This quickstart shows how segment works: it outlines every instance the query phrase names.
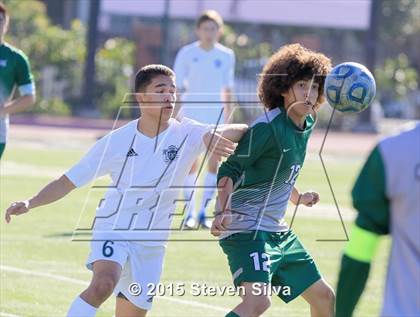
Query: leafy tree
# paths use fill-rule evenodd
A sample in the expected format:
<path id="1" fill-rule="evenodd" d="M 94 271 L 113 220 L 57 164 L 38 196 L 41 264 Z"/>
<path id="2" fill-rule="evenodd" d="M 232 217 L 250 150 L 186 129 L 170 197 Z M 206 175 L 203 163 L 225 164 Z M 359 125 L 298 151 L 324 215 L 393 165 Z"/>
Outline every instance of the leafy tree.
<path id="1" fill-rule="evenodd" d="M 51 100 L 46 100 L 42 95 L 43 88 L 42 73 L 46 66 L 54 66 L 56 71 L 52 82 L 65 81 L 66 85 L 64 89 L 64 98 L 71 98 L 73 94 L 79 91 L 82 75 L 82 66 L 85 53 L 84 36 L 85 31 L 82 24 L 78 21 L 74 21 L 69 31 L 56 26 L 52 25 L 46 13 L 46 9 L 43 3 L 36 1 L 26 1 L 6 0 L 5 4 L 8 8 L 11 17 L 8 32 L 6 36 L 6 40 L 20 49 L 28 56 L 35 79 L 39 96 L 38 101 L 39 107 L 34 108 L 33 112 L 47 112 L 51 114 L 60 114 L 64 115 L 69 114 L 70 110 L 68 105 L 64 101 L 57 98 L 51 98 Z"/>
<path id="2" fill-rule="evenodd" d="M 133 98 L 127 98 L 127 94 L 131 92 L 131 82 L 133 71 L 134 44 L 126 39 L 120 38 L 111 38 L 106 41 L 104 46 L 98 51 L 96 56 L 97 72 L 97 83 L 95 99 L 100 107 L 102 115 L 108 118 L 115 118 L 121 106 L 123 106 L 120 116 L 125 117 L 129 117 L 132 112 L 127 106 L 134 106 L 126 101 L 133 100 Z"/>

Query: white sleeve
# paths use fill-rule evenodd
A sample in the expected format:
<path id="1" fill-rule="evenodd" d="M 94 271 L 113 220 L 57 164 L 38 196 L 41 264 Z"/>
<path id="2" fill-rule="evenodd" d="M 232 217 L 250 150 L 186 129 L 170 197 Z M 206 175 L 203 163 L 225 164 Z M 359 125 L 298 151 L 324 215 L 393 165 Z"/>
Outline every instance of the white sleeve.
<path id="1" fill-rule="evenodd" d="M 206 150 L 206 146 L 203 139 L 204 135 L 208 132 L 209 132 L 217 126 L 214 125 L 204 124 L 194 120 L 186 118 L 185 118 L 181 121 L 189 126 L 189 138 L 191 146 L 197 151 L 196 153 L 197 155 L 205 151 Z"/>
<path id="2" fill-rule="evenodd" d="M 233 52 L 232 50 L 232 52 L 228 57 L 227 67 L 226 67 L 223 78 L 223 87 L 233 89 L 234 85 L 234 81 L 235 63 L 235 56 Z"/>
<path id="3" fill-rule="evenodd" d="M 188 72 L 188 64 L 186 56 L 185 48 L 181 48 L 179 52 L 177 54 L 175 60 L 174 66 L 174 70 L 176 78 L 176 85 L 179 90 L 187 89 L 186 88 L 186 79 Z"/>
<path id="4" fill-rule="evenodd" d="M 32 83 L 22 85 L 17 88 L 19 88 L 19 92 L 21 96 L 31 95 L 35 95 L 35 85 L 32 81 Z"/>
<path id="5" fill-rule="evenodd" d="M 111 157 L 109 157 L 109 153 L 112 152 L 108 150 L 110 138 L 110 133 L 95 143 L 84 157 L 75 165 L 68 170 L 65 174 L 69 179 L 76 187 L 80 187 L 88 183 L 94 179 L 110 173 L 111 171 Z"/>

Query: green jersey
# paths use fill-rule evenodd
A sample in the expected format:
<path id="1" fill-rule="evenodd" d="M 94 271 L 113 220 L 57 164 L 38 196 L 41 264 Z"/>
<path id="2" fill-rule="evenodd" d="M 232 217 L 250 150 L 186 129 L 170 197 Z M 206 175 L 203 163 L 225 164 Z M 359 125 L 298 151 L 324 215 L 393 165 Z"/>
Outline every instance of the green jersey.
<path id="1" fill-rule="evenodd" d="M 218 180 L 226 176 L 232 179 L 234 184 L 234 190 L 231 201 L 232 217 L 233 221 L 226 232 L 221 238 L 236 232 L 255 230 L 260 230 L 272 232 L 288 231 L 288 225 L 283 219 L 292 190 L 304 161 L 306 152 L 307 142 L 313 129 L 314 121 L 310 115 L 306 118 L 304 130 L 299 129 L 291 120 L 284 109 L 276 108 L 264 114 L 254 122 L 239 143 L 235 151 L 221 166 L 218 173 Z"/>
<path id="2" fill-rule="evenodd" d="M 30 70 L 30 65 L 28 59 L 24 53 L 16 48 L 4 42 L 0 47 L 0 107 L 3 107 L 6 102 L 13 96 L 15 88 L 18 87 L 20 95 L 35 95 L 35 90 L 33 76 Z M 5 143 L 8 129 L 8 116 L 0 117 L 0 143 Z"/>
<path id="3" fill-rule="evenodd" d="M 392 245 L 387 267 L 386 281 L 381 316 L 419 316 L 420 310 L 419 292 L 420 288 L 420 235 L 419 231 L 420 219 L 420 122 L 414 128 L 381 140 L 368 157 L 357 179 L 352 191 L 353 206 L 359 212 L 355 221 L 358 228 L 375 235 L 381 235 L 392 234 Z M 366 239 L 355 246 L 359 252 L 344 253 L 337 290 L 337 316 L 351 316 L 364 287 L 369 274 L 371 260 L 364 256 L 371 243 L 366 243 Z"/>

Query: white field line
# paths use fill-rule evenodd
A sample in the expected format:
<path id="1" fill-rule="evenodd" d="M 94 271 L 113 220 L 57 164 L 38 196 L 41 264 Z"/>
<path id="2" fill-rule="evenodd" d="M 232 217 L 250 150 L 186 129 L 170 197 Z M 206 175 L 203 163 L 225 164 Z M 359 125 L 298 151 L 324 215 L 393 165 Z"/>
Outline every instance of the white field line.
<path id="1" fill-rule="evenodd" d="M 55 280 L 71 283 L 84 286 L 87 286 L 89 283 L 85 281 L 77 279 L 71 278 L 65 276 L 47 273 L 32 271 L 4 265 L 0 265 L 0 271 L 5 271 L 22 274 L 33 276 L 49 278 Z M 165 300 L 181 304 L 207 309 L 224 313 L 227 313 L 229 310 L 229 308 L 220 307 L 220 306 L 211 305 L 195 301 L 175 298 L 165 297 L 160 297 L 159 295 L 159 299 Z M 12 317 L 20 317 L 13 315 L 6 315 Z"/>
<path id="2" fill-rule="evenodd" d="M 0 312 L 0 317 L 22 317 L 18 315 L 17 315 L 4 312 Z"/>

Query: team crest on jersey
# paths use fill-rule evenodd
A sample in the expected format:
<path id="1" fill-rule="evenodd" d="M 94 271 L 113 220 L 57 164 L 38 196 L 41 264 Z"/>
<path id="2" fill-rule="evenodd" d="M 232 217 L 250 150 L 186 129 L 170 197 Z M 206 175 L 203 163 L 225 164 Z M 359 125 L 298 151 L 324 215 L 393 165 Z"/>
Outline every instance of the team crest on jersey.
<path id="1" fill-rule="evenodd" d="M 6 67 L 7 65 L 7 60 L 0 60 L 0 66 L 2 67 Z"/>
<path id="2" fill-rule="evenodd" d="M 214 66 L 217 68 L 220 68 L 222 65 L 222 61 L 220 59 L 216 59 L 214 62 Z"/>
<path id="3" fill-rule="evenodd" d="M 178 156 L 178 154 L 179 148 L 178 148 L 174 145 L 170 145 L 167 149 L 163 150 L 164 161 L 167 163 L 169 163 L 175 160 Z"/>

